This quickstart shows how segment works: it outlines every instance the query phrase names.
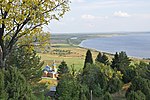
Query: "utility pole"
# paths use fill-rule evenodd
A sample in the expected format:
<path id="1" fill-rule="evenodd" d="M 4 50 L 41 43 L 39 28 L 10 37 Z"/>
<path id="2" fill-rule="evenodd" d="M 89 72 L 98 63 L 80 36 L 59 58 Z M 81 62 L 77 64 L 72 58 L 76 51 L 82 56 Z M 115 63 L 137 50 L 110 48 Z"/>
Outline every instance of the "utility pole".
<path id="1" fill-rule="evenodd" d="M 92 100 L 92 89 L 91 91 L 91 100 Z"/>

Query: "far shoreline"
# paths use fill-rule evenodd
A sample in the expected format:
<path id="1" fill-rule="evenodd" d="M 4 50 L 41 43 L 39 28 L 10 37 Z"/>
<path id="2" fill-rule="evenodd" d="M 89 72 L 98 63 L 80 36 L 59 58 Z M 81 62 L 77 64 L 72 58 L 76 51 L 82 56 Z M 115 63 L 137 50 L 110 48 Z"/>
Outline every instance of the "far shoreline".
<path id="1" fill-rule="evenodd" d="M 82 48 L 87 50 L 88 49 L 99 52 L 101 52 L 112 56 L 116 53 L 110 53 L 105 51 L 94 49 L 96 48 L 89 48 L 79 45 L 84 41 L 90 39 L 100 38 L 107 37 L 107 38 L 115 36 L 122 36 L 130 34 L 128 33 L 120 34 L 116 33 L 112 33 L 106 34 L 102 33 L 104 34 L 65 34 L 61 35 L 60 33 L 58 36 L 58 34 L 53 36 L 53 39 L 58 38 L 57 39 L 57 42 L 56 40 L 54 44 L 60 44 L 58 43 L 65 44 L 69 44 L 70 46 Z M 131 58 L 139 59 L 144 60 L 142 59 L 146 60 L 150 60 L 147 58 L 138 57 L 132 56 L 128 56 Z M 131 33 L 134 34 L 136 33 Z M 138 34 L 140 34 L 139 32 Z M 55 38 L 54 37 L 55 36 Z"/>

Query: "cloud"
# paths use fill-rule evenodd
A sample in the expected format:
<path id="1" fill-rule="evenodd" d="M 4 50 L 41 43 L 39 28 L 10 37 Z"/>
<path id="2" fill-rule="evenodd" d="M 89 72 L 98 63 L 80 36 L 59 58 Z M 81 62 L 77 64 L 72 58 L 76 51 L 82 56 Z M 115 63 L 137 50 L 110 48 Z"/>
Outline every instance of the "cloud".
<path id="1" fill-rule="evenodd" d="M 96 26 L 94 24 L 90 23 L 88 23 L 88 27 L 90 28 L 94 28 Z"/>
<path id="2" fill-rule="evenodd" d="M 120 17 L 130 17 L 130 15 L 128 13 L 120 11 L 116 12 L 115 13 L 114 11 L 113 16 Z"/>
<path id="3" fill-rule="evenodd" d="M 85 0 L 71 0 L 71 2 L 81 3 L 85 2 Z"/>
<path id="4" fill-rule="evenodd" d="M 108 16 L 103 16 L 105 17 L 100 16 L 96 16 L 88 14 L 85 14 L 80 17 L 85 20 L 89 20 L 102 19 L 108 19 Z"/>
<path id="5" fill-rule="evenodd" d="M 81 16 L 82 19 L 91 20 L 95 19 L 96 17 L 92 15 L 86 14 Z"/>

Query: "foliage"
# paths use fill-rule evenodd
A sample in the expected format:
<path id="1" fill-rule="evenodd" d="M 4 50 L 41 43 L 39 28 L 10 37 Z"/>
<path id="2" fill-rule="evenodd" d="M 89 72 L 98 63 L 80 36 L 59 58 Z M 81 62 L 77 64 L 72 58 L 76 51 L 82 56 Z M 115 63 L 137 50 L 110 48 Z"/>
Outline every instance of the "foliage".
<path id="1" fill-rule="evenodd" d="M 93 60 L 92 55 L 90 50 L 89 49 L 86 53 L 86 56 L 84 64 L 84 68 L 85 68 L 87 63 L 93 64 Z"/>
<path id="2" fill-rule="evenodd" d="M 65 61 L 62 61 L 60 65 L 58 67 L 58 73 L 60 76 L 69 72 L 68 67 Z"/>
<path id="3" fill-rule="evenodd" d="M 95 60 L 96 61 L 100 62 L 101 60 L 102 54 L 103 53 L 99 52 Z"/>
<path id="4" fill-rule="evenodd" d="M 112 62 L 111 66 L 114 70 L 114 68 L 119 68 L 119 56 L 117 52 L 116 51 L 116 55 L 115 53 L 113 60 L 112 58 Z"/>
<path id="5" fill-rule="evenodd" d="M 144 78 L 149 79 L 150 79 L 149 75 L 150 75 L 149 71 L 150 73 L 150 64 L 148 64 L 144 62 L 141 61 L 139 64 L 136 64 L 136 71 L 138 75 Z"/>
<path id="6" fill-rule="evenodd" d="M 4 70 L 0 70 L 0 100 L 6 100 L 8 97 L 8 95 L 6 91 L 5 92 L 5 87 L 4 74 Z"/>
<path id="7" fill-rule="evenodd" d="M 121 80 L 117 77 L 115 75 L 109 80 L 108 87 L 108 91 L 111 93 L 113 93 L 117 92 L 122 89 L 123 84 Z"/>
<path id="8" fill-rule="evenodd" d="M 105 65 L 109 65 L 109 60 L 107 56 L 104 54 L 102 56 L 100 52 L 97 56 L 96 61 L 97 61 L 104 64 Z"/>
<path id="9" fill-rule="evenodd" d="M 32 91 L 30 87 L 25 78 L 16 67 L 12 67 L 12 68 L 10 67 L 9 69 L 5 70 L 0 70 L 0 74 L 3 76 L 0 76 L 1 81 L 0 79 L 1 85 L 3 87 L 0 87 L 4 89 L 2 90 L 0 90 L 0 92 L 4 92 L 1 94 L 0 93 L 0 98 L 4 99 L 4 100 L 8 99 L 6 100 L 10 99 L 8 100 L 32 100 L 30 99 L 34 100 L 35 98 L 35 97 L 32 93 Z"/>
<path id="10" fill-rule="evenodd" d="M 114 58 L 113 58 L 111 67 L 113 68 L 117 68 L 117 70 L 121 71 L 126 67 L 130 65 L 131 61 L 128 56 L 127 56 L 125 52 L 121 51 L 119 54 L 119 56 L 117 52 L 116 53 L 114 56 Z"/>
<path id="11" fill-rule="evenodd" d="M 144 94 L 140 91 L 135 92 L 133 91 L 132 91 L 128 94 L 127 99 L 128 100 L 146 100 L 146 98 Z"/>
<path id="12" fill-rule="evenodd" d="M 137 98 L 139 98 L 136 92 L 132 91 L 128 94 L 127 99 L 128 100 L 140 100 Z"/>
<path id="13" fill-rule="evenodd" d="M 103 98 L 103 100 L 113 100 L 109 92 L 106 92 Z"/>
<path id="14" fill-rule="evenodd" d="M 100 84 L 94 84 L 94 86 L 93 95 L 97 97 L 102 97 L 104 94 L 104 89 L 101 88 Z"/>
<path id="15" fill-rule="evenodd" d="M 87 64 L 86 68 L 83 71 L 84 74 L 80 77 L 82 77 L 82 83 L 86 84 L 88 87 L 90 92 L 91 89 L 93 91 L 94 96 L 99 98 L 99 99 L 106 93 L 104 92 L 109 92 L 113 93 L 117 92 L 121 89 L 123 84 L 122 83 L 120 74 L 117 72 L 119 71 L 115 72 L 115 71 L 111 69 L 111 67 L 105 65 L 100 63 L 98 65 L 98 62 L 95 66 L 95 64 Z"/>
<path id="16" fill-rule="evenodd" d="M 128 72 L 131 77 L 131 73 L 130 75 L 131 71 L 132 73 L 135 71 L 129 70 L 128 69 L 128 68 L 131 62 L 131 58 L 130 60 L 129 58 L 126 54 L 126 53 L 122 51 L 118 54 L 116 51 L 116 55 L 115 53 L 113 60 L 112 58 L 112 62 L 111 66 L 112 68 L 118 70 L 119 72 L 120 70 L 123 75 L 123 82 L 126 83 L 130 81 L 130 76 L 128 79 Z"/>
<path id="17" fill-rule="evenodd" d="M 0 67 L 6 67 L 5 64 L 5 59 L 10 56 L 9 55 L 15 43 L 16 45 L 17 41 L 23 38 L 26 38 L 26 36 L 32 36 L 32 35 L 37 33 L 42 26 L 43 25 L 47 25 L 51 20 L 56 19 L 54 20 L 59 20 L 59 18 L 63 17 L 63 16 L 69 9 L 69 0 L 54 0 L 56 1 L 50 0 L 9 0 L 1 0 L 0 3 L 1 14 L 0 25 L 1 25 L 0 32 L 0 48 L 2 52 L 2 58 L 0 63 Z"/>
<path id="18" fill-rule="evenodd" d="M 137 91 L 140 90 L 143 94 L 144 92 L 145 97 L 146 95 L 146 100 L 148 100 L 150 97 L 150 80 L 140 77 L 142 76 L 138 76 L 134 78 L 131 82 L 132 83 L 128 90 L 126 94 L 126 97 L 130 97 L 128 96 L 131 92 L 132 91 Z"/>
<path id="19" fill-rule="evenodd" d="M 137 99 L 142 100 L 146 100 L 146 97 L 144 93 L 143 93 L 139 90 L 135 92 L 138 94 L 139 98 Z"/>
<path id="20" fill-rule="evenodd" d="M 126 67 L 122 70 L 123 75 L 123 79 L 124 83 L 126 83 L 131 82 L 131 81 L 134 77 L 138 75 L 138 70 L 135 65 L 131 65 Z"/>
<path id="21" fill-rule="evenodd" d="M 62 76 L 58 84 L 56 94 L 58 96 L 58 100 L 79 100 L 80 86 L 77 80 L 76 81 L 76 77 L 75 79 L 72 75 L 69 74 L 65 74 L 67 75 Z"/>
<path id="22" fill-rule="evenodd" d="M 24 75 L 27 81 L 31 84 L 36 84 L 41 78 L 42 73 L 41 68 L 44 62 L 40 62 L 40 58 L 33 49 L 26 47 L 18 47 L 16 46 L 15 50 L 14 48 L 10 56 L 7 60 L 6 62 L 7 66 L 13 66 L 17 67 L 20 72 Z"/>

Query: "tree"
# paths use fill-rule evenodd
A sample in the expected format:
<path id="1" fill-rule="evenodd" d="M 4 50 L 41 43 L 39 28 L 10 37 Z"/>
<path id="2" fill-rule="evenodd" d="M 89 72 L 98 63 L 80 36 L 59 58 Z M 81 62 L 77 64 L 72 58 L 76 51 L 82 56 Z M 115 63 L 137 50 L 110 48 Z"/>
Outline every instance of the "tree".
<path id="1" fill-rule="evenodd" d="M 137 70 L 136 66 L 132 65 L 125 67 L 123 71 L 123 79 L 124 83 L 128 83 L 131 82 L 131 81 L 134 77 L 138 75 L 138 68 Z"/>
<path id="2" fill-rule="evenodd" d="M 0 83 L 0 88 L 3 88 L 3 90 L 0 90 L 0 93 L 3 93 L 1 94 L 0 95 L 0 99 L 5 100 L 36 100 L 34 94 L 33 96 L 32 91 L 29 84 L 27 82 L 25 78 L 16 67 L 9 67 L 9 69 L 5 70 L 0 70 L 0 75 L 1 75 L 3 76 L 0 76 L 0 80 L 1 84 Z"/>
<path id="3" fill-rule="evenodd" d="M 113 93 L 117 92 L 122 89 L 123 84 L 121 80 L 117 77 L 115 75 L 109 80 L 108 85 L 108 91 L 111 93 Z"/>
<path id="4" fill-rule="evenodd" d="M 102 55 L 101 52 L 99 52 L 95 60 L 96 61 L 100 62 L 101 60 Z"/>
<path id="5" fill-rule="evenodd" d="M 121 51 L 118 55 L 117 51 L 116 54 L 115 54 L 113 59 L 112 62 L 111 67 L 114 68 L 112 69 L 117 68 L 117 70 L 121 70 L 125 67 L 129 66 L 131 62 L 131 58 L 130 60 L 129 58 L 126 54 L 125 52 Z"/>
<path id="6" fill-rule="evenodd" d="M 119 56 L 117 52 L 116 51 L 116 55 L 115 53 L 113 60 L 112 58 L 112 62 L 111 66 L 113 69 L 117 67 L 118 69 L 119 65 Z"/>
<path id="7" fill-rule="evenodd" d="M 86 53 L 86 56 L 84 64 L 84 68 L 82 69 L 85 69 L 87 63 L 93 64 L 93 60 L 92 55 L 90 50 L 89 49 Z"/>
<path id="8" fill-rule="evenodd" d="M 56 89 L 56 95 L 58 99 L 59 100 L 79 100 L 80 86 L 76 78 L 70 74 L 65 74 L 65 75 L 60 78 L 62 79 L 60 79 Z"/>
<path id="9" fill-rule="evenodd" d="M 104 53 L 101 57 L 98 53 L 97 60 L 97 61 L 104 64 L 105 65 L 109 65 L 109 59 L 108 58 Z"/>
<path id="10" fill-rule="evenodd" d="M 126 52 L 121 51 L 119 54 L 119 67 L 118 68 L 116 67 L 118 70 L 121 70 L 125 67 L 129 66 L 131 62 L 131 58 L 130 60 L 129 58 L 126 53 Z"/>
<path id="11" fill-rule="evenodd" d="M 103 100 L 113 100 L 111 94 L 108 92 L 106 92 L 103 98 Z"/>
<path id="12" fill-rule="evenodd" d="M 142 92 L 138 90 L 137 92 L 132 91 L 128 94 L 127 99 L 128 100 L 146 100 L 146 97 Z"/>
<path id="13" fill-rule="evenodd" d="M 59 79 L 60 77 L 61 76 L 64 74 L 65 74 L 69 72 L 68 67 L 65 61 L 62 61 L 60 65 L 59 64 L 58 69 Z"/>
<path id="14" fill-rule="evenodd" d="M 11 51 L 13 52 L 11 53 L 9 58 L 6 61 L 6 66 L 13 66 L 17 67 L 21 74 L 23 74 L 28 82 L 31 84 L 37 84 L 39 80 L 41 80 L 42 73 L 41 68 L 42 67 L 44 62 L 39 61 L 41 60 L 40 58 L 33 49 L 26 47 L 19 47 L 15 46 L 17 47 Z"/>
<path id="15" fill-rule="evenodd" d="M 146 100 L 149 100 L 150 96 L 150 80 L 143 78 L 141 76 L 137 76 L 130 82 L 132 83 L 130 87 L 129 88 L 126 93 L 126 97 L 128 97 L 130 95 L 131 91 L 136 91 L 140 90 L 146 97 Z"/>
<path id="16" fill-rule="evenodd" d="M 133 91 L 132 91 L 128 94 L 127 99 L 128 100 L 141 100 L 137 98 L 139 98 L 137 93 Z"/>
<path id="17" fill-rule="evenodd" d="M 17 42 L 19 40 L 23 38 L 25 38 L 25 36 L 29 36 L 35 34 L 38 30 L 40 28 L 44 25 L 48 24 L 51 20 L 55 19 L 57 20 L 65 14 L 65 12 L 69 10 L 69 0 L 27 0 L 1 0 L 0 3 L 0 26 L 1 26 L 0 31 L 0 51 L 1 51 L 0 67 L 6 67 L 5 64 L 6 59 L 9 58 L 9 54 L 10 54 L 13 47 Z"/>
<path id="18" fill-rule="evenodd" d="M 8 95 L 6 91 L 5 92 L 5 87 L 4 74 L 4 70 L 0 70 L 0 100 L 6 100 L 8 97 Z"/>

